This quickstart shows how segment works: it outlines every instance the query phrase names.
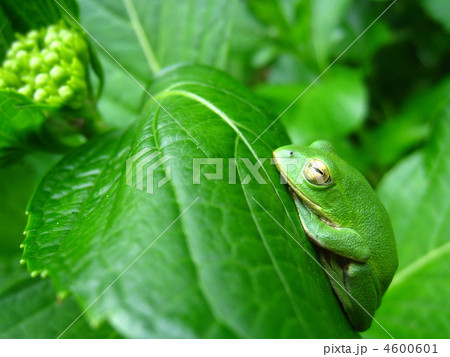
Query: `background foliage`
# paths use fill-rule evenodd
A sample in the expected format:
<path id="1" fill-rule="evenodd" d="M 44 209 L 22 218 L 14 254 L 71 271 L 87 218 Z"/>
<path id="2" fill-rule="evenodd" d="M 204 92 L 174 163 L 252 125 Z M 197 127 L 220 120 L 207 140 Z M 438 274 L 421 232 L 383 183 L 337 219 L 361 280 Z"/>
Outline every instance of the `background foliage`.
<path id="1" fill-rule="evenodd" d="M 80 0 L 59 2 L 77 18 L 78 12 L 81 24 L 104 48 L 91 41 L 105 72 L 102 94 L 98 102 L 100 114 L 109 127 L 131 137 L 130 130 L 145 131 L 143 113 L 149 113 L 149 98 L 142 88 L 150 88 L 150 93 L 160 93 L 176 77 L 159 84 L 154 79 L 157 73 L 181 62 L 204 64 L 226 72 L 252 89 L 267 107 L 264 123 L 276 118 L 300 95 L 297 101 L 279 119 L 289 138 L 275 135 L 271 130 L 261 137 L 261 153 L 284 143 L 277 140 L 306 144 L 320 137 L 332 141 L 341 155 L 364 174 L 377 190 L 391 217 L 396 235 L 399 255 L 399 270 L 375 317 L 384 328 L 396 338 L 441 338 L 449 336 L 450 302 L 449 276 L 450 229 L 447 223 L 450 218 L 448 179 L 450 172 L 450 76 L 447 64 L 450 59 L 450 10 L 446 0 L 397 1 L 353 46 L 349 46 L 392 2 L 386 1 L 318 0 L 211 1 Z M 0 237 L 0 337 L 57 337 L 95 297 L 99 287 L 82 285 L 84 266 L 67 269 L 53 262 L 53 268 L 30 269 L 50 274 L 52 279 L 31 278 L 19 264 L 27 203 L 43 176 L 62 155 L 27 148 L 31 153 L 13 164 L 0 168 L 0 223 L 3 228 Z M 148 299 L 144 302 L 125 298 L 119 285 L 97 310 L 83 316 L 63 337 L 133 337 L 156 336 L 171 325 L 157 327 L 139 324 L 117 306 L 117 300 L 143 307 L 137 315 L 151 321 L 157 321 Z M 20 3 L 6 0 L 0 6 L 0 56 L 1 60 L 15 33 L 49 24 L 66 15 L 52 0 Z M 330 316 L 337 316 L 334 328 L 343 331 L 341 337 L 354 336 L 345 323 L 330 289 L 325 291 L 318 315 L 329 309 Z M 268 337 L 269 330 L 243 329 L 244 313 L 233 320 L 235 331 L 228 331 L 220 325 L 207 333 L 222 336 L 246 336 L 245 330 Z M 176 332 L 176 336 L 205 336 L 192 317 L 178 311 L 181 320 L 186 319 Z M 0 125 L 2 138 L 12 136 L 26 146 L 21 129 L 11 125 Z M 388 337 L 376 323 L 362 337 Z M 118 268 L 94 267 L 104 275 L 96 280 L 115 275 Z M 201 72 L 201 81 L 221 81 L 221 75 Z M 3 117 L 15 117 L 5 99 L 0 104 Z M 64 160 L 70 170 L 78 153 L 89 153 L 84 147 Z M 252 134 L 258 134 L 266 127 L 260 123 L 249 127 Z M 227 78 L 222 84 L 240 92 L 241 87 Z M 61 174 L 60 164 L 40 187 Z M 241 97 L 256 103 L 260 101 L 243 89 Z M 125 213 L 117 209 L 115 222 L 127 219 Z M 63 190 L 74 181 L 59 179 L 58 183 Z M 320 276 L 318 286 L 329 289 L 325 276 Z M 103 253 L 118 258 L 120 247 Z M 290 280 L 297 276 L 289 268 L 282 268 Z M 29 116 L 42 117 L 38 109 L 31 107 Z M 303 318 L 307 317 L 300 298 L 297 302 Z M 191 93 L 209 95 L 192 88 L 181 88 Z M 127 282 L 133 284 L 143 278 L 139 274 Z M 35 196 L 35 204 L 46 191 L 41 189 Z M 78 250 L 72 258 L 83 257 L 84 252 Z M 66 257 L 76 249 L 67 245 Z M 220 95 L 210 100 L 220 106 Z M 212 132 L 211 141 L 223 134 Z M 130 255 L 139 251 L 137 242 Z M 158 259 L 165 260 L 163 248 Z M 327 67 L 345 51 L 332 67 Z M 331 328 L 328 336 L 338 336 Z M 249 244 L 242 253 L 249 254 Z M 43 325 L 53 315 L 52 323 Z M 121 63 L 122 69 L 108 54 Z M 268 325 L 268 318 L 259 327 Z M 55 232 L 55 225 L 47 230 Z M 318 81 L 310 86 L 325 71 Z"/>

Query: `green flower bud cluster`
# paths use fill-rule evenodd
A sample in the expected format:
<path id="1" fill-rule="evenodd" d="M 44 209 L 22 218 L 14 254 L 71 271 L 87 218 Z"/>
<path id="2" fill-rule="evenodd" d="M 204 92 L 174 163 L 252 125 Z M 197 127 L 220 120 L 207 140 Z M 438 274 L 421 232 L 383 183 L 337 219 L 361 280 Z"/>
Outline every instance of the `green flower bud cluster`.
<path id="1" fill-rule="evenodd" d="M 33 30 L 24 35 L 16 34 L 17 40 L 13 42 L 0 69 L 0 89 L 10 89 L 18 92 L 30 98 L 37 103 L 43 103 L 58 107 L 67 106 L 78 108 L 82 106 L 88 94 L 88 89 L 86 81 L 86 69 L 89 59 L 88 48 L 83 34 L 74 28 L 69 28 L 63 21 L 59 23 L 39 30 Z"/>

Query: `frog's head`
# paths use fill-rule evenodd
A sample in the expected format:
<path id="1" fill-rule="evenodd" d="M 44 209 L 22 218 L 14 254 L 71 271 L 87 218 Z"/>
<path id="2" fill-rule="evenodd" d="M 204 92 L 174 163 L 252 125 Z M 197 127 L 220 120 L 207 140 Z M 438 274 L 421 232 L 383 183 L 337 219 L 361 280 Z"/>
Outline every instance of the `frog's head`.
<path id="1" fill-rule="evenodd" d="M 334 212 L 336 208 L 346 204 L 343 192 L 344 191 L 341 172 L 343 160 L 338 157 L 332 145 L 325 141 L 316 141 L 310 146 L 289 145 L 281 147 L 273 152 L 274 161 L 282 176 L 293 190 L 302 200 L 305 205 L 321 217 L 333 221 Z"/>

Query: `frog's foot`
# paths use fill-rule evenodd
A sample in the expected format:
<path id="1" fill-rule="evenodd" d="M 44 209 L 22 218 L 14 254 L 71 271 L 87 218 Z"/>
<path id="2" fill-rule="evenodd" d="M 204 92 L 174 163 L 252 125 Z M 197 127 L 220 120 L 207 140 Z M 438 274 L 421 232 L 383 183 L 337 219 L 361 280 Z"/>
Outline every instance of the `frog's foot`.
<path id="1" fill-rule="evenodd" d="M 351 298 L 347 292 L 344 281 L 344 270 L 349 263 L 349 260 L 324 249 L 317 247 L 320 259 L 322 265 L 326 271 L 331 284 L 333 289 L 339 300 L 344 310 L 347 314 L 346 306 L 351 306 Z"/>
<path id="2" fill-rule="evenodd" d="M 372 268 L 369 264 L 362 264 L 353 262 L 348 265 L 344 274 L 344 285 L 349 296 L 349 304 L 343 304 L 344 309 L 348 317 L 353 328 L 359 331 L 363 331 L 369 328 L 372 322 L 376 309 L 378 308 L 381 297 L 381 290 L 378 281 Z"/>

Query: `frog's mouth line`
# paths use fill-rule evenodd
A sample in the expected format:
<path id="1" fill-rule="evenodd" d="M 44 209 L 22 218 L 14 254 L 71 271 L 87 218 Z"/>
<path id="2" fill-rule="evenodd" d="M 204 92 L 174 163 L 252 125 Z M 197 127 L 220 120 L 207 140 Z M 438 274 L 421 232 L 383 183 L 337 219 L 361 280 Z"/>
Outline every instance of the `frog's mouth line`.
<path id="1" fill-rule="evenodd" d="M 319 214 L 313 207 L 310 206 L 311 203 L 319 208 L 321 206 L 318 206 L 310 200 L 308 199 L 305 200 L 303 197 L 305 197 L 297 194 L 297 190 L 291 188 L 292 192 L 297 196 L 301 203 L 302 204 L 315 215 L 322 221 L 332 228 L 339 228 L 339 226 L 337 225 L 332 221 L 326 217 L 325 216 L 321 210 Z"/>

